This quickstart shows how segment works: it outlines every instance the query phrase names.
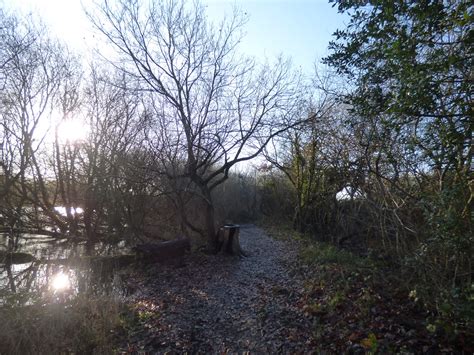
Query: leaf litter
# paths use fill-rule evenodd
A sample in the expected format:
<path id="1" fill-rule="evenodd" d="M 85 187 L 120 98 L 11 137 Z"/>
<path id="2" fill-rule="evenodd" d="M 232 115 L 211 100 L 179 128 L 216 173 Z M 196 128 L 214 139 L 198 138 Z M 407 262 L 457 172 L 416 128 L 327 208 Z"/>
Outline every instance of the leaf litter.
<path id="1" fill-rule="evenodd" d="M 243 258 L 195 253 L 187 257 L 184 266 L 177 267 L 155 264 L 131 274 L 127 281 L 134 286 L 134 292 L 125 299 L 134 313 L 134 322 L 129 322 L 121 349 L 122 353 L 170 353 L 211 354 L 284 353 L 298 354 L 319 353 L 450 353 L 469 350 L 470 345 L 458 347 L 439 332 L 431 332 L 425 327 L 428 314 L 407 297 L 395 293 L 369 280 L 370 276 L 341 268 L 339 264 L 319 265 L 307 265 L 301 261 L 301 241 L 269 237 L 262 229 L 252 225 L 246 225 L 241 228 L 241 244 L 249 257 Z"/>

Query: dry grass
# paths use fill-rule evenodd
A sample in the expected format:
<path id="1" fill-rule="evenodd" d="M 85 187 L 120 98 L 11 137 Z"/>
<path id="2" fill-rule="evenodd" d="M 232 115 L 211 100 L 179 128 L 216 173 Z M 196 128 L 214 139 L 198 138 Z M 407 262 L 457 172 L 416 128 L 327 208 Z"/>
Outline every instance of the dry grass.
<path id="1" fill-rule="evenodd" d="M 120 303 L 109 299 L 96 299 L 79 298 L 67 303 L 42 305 L 38 304 L 24 307 L 0 307 L 0 354 L 52 354 L 67 353 L 90 354 L 108 354 L 114 352 L 116 340 L 122 326 L 121 315 L 123 308 Z"/>

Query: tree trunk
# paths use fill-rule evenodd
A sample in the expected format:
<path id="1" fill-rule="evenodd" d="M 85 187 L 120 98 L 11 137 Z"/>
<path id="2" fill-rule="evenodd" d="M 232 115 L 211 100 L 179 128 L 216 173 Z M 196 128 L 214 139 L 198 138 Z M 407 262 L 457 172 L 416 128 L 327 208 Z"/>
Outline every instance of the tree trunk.
<path id="1" fill-rule="evenodd" d="M 216 232 L 215 217 L 215 211 L 212 198 L 211 193 L 207 185 L 200 185 L 200 189 L 203 194 L 206 205 L 205 210 L 205 225 L 208 242 L 208 246 L 210 251 L 215 253 L 224 252 L 231 255 L 237 255 L 240 257 L 246 256 L 240 246 L 239 234 L 240 230 L 240 226 L 236 225 L 226 225 L 222 227 Z"/>
<path id="2" fill-rule="evenodd" d="M 208 242 L 209 251 L 218 253 L 218 236 L 216 232 L 215 219 L 215 211 L 211 194 L 211 192 L 207 185 L 198 180 L 197 184 L 203 196 L 203 200 L 205 204 L 205 209 L 204 213 L 205 221 L 205 230 Z"/>
<path id="3" fill-rule="evenodd" d="M 218 251 L 218 237 L 216 233 L 215 226 L 215 212 L 214 207 L 211 200 L 211 202 L 210 203 L 206 203 L 205 216 L 205 224 L 209 247 L 211 251 Z"/>

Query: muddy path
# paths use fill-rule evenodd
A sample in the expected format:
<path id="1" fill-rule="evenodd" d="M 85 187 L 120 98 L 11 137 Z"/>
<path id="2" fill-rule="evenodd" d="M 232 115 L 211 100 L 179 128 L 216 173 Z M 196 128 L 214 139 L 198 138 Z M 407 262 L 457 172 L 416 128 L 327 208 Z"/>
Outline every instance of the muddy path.
<path id="1" fill-rule="evenodd" d="M 306 353 L 313 349 L 312 329 L 311 320 L 304 316 L 298 303 L 303 287 L 303 280 L 293 271 L 298 252 L 296 245 L 270 238 L 263 230 L 252 225 L 244 225 L 240 231 L 242 248 L 250 255 L 242 259 L 225 256 L 207 256 L 195 254 L 189 257 L 184 266 L 176 267 L 151 266 L 140 280 L 134 279 L 137 291 L 128 300 L 135 305 L 138 316 L 137 325 L 130 329 L 128 340 L 124 347 L 125 351 L 145 351 L 150 353 L 185 352 L 198 354 L 221 353 Z"/>

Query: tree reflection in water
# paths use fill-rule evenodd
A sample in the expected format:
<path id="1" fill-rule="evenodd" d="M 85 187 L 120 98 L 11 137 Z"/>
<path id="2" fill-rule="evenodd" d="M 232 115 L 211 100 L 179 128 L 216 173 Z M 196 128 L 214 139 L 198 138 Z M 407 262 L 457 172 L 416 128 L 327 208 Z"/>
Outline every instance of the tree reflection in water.
<path id="1" fill-rule="evenodd" d="M 16 236 L 14 243 L 8 235 L 0 235 L 0 305 L 28 305 L 38 302 L 52 303 L 65 301 L 81 294 L 88 294 L 101 295 L 113 293 L 122 294 L 121 278 L 118 276 L 119 268 L 124 265 L 117 262 L 114 255 L 126 253 L 127 249 L 120 244 L 114 247 L 99 245 L 93 249 L 95 255 L 85 255 L 85 246 L 80 244 L 60 243 L 47 237 L 38 235 L 30 235 Z"/>

